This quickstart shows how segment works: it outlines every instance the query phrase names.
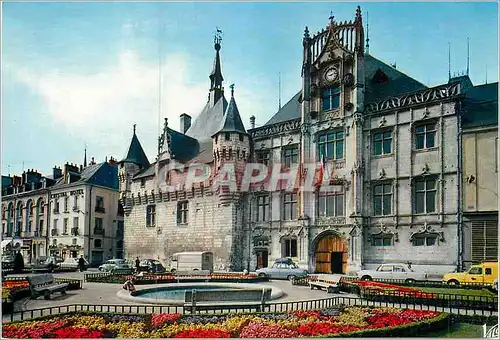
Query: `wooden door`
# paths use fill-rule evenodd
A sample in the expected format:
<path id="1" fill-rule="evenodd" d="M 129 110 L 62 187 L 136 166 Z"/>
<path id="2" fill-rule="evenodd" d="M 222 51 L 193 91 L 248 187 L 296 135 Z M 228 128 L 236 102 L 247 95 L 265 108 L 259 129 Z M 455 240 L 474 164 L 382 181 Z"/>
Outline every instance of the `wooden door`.
<path id="1" fill-rule="evenodd" d="M 343 275 L 346 271 L 347 263 L 347 259 L 348 255 L 347 250 L 345 243 L 343 239 L 335 235 L 328 235 L 324 237 L 317 243 L 315 251 L 315 269 L 316 273 L 333 273 L 332 269 L 339 268 L 341 265 L 342 271 L 341 269 Z M 342 256 L 334 255 L 331 253 L 342 253 Z M 334 261 L 342 262 L 340 263 L 332 263 L 332 259 Z"/>
<path id="2" fill-rule="evenodd" d="M 264 268 L 268 267 L 268 251 L 266 250 L 262 251 L 258 251 L 257 254 L 257 265 L 256 269 Z"/>

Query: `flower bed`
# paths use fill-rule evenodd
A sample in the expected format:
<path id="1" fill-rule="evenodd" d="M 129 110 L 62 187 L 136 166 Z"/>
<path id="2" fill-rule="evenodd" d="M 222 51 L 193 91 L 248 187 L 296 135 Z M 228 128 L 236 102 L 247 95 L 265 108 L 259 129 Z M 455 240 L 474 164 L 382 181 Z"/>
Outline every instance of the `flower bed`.
<path id="1" fill-rule="evenodd" d="M 231 338 L 271 338 L 353 336 L 408 336 L 421 334 L 432 329 L 439 329 L 447 325 L 448 315 L 440 312 L 389 308 L 361 307 L 338 307 L 320 310 L 296 311 L 285 313 L 226 314 L 206 315 L 157 314 L 149 315 L 115 314 L 109 313 L 74 313 L 3 324 L 3 336 L 7 338 Z"/>
<path id="2" fill-rule="evenodd" d="M 29 291 L 29 284 L 27 280 L 22 280 L 24 281 L 6 281 L 2 282 L 2 302 L 8 302 L 12 300 L 15 300 L 15 296 L 23 292 Z"/>
<path id="3" fill-rule="evenodd" d="M 403 287 L 396 285 L 372 281 L 354 281 L 352 284 L 359 286 L 361 290 L 362 295 L 367 295 L 365 293 L 372 295 L 374 294 L 379 295 L 384 295 L 388 293 L 394 295 L 405 297 L 409 297 L 430 299 L 437 298 L 437 294 L 433 293 L 429 293 L 423 292 L 415 288 Z"/>
<path id="4" fill-rule="evenodd" d="M 133 278 L 136 282 L 136 284 L 146 284 L 169 283 L 175 283 L 181 280 L 184 282 L 190 281 L 194 282 L 199 281 L 206 281 L 206 277 L 203 275 L 186 275 L 164 274 L 145 274 L 141 276 L 116 274 L 103 275 L 101 272 L 97 274 L 86 274 L 86 279 L 88 282 L 111 283 L 117 283 L 122 284 Z M 209 280 L 212 282 L 238 282 L 242 283 L 246 282 L 248 283 L 255 282 L 268 281 L 269 279 L 265 277 L 259 277 L 255 274 L 225 273 L 212 273 Z"/>

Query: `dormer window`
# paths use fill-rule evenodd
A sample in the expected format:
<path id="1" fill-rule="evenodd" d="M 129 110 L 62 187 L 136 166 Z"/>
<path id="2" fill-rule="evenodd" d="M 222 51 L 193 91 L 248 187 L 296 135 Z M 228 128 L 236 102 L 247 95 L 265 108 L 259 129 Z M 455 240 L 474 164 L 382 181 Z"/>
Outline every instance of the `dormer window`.
<path id="1" fill-rule="evenodd" d="M 374 75 L 372 79 L 372 83 L 375 84 L 384 84 L 388 83 L 388 76 L 379 68 Z"/>
<path id="2" fill-rule="evenodd" d="M 323 111 L 327 111 L 339 108 L 340 104 L 340 89 L 337 85 L 332 87 L 327 87 L 323 89 L 322 95 L 322 99 L 323 105 L 322 104 Z"/>
<path id="3" fill-rule="evenodd" d="M 230 133 L 225 133 L 225 140 L 228 141 L 230 140 Z"/>

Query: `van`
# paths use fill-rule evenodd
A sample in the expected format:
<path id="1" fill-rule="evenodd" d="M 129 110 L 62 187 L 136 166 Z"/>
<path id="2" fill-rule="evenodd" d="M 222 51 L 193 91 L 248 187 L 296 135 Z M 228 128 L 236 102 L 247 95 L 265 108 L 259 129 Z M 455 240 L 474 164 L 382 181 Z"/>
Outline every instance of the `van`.
<path id="1" fill-rule="evenodd" d="M 207 270 L 211 272 L 213 271 L 213 252 L 180 252 L 172 255 L 171 270 L 172 272 L 177 271 L 186 271 Z"/>
<path id="2" fill-rule="evenodd" d="M 443 275 L 443 281 L 449 285 L 468 284 L 477 284 L 492 285 L 498 277 L 498 261 L 490 261 L 471 266 L 468 272 L 456 273 L 451 273 Z"/>

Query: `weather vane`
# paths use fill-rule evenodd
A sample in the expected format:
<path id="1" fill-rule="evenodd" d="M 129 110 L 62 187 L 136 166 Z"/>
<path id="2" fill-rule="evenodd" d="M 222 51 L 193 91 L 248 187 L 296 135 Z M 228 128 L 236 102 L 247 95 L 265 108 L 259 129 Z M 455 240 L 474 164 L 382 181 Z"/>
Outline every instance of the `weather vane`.
<path id="1" fill-rule="evenodd" d="M 222 35 L 223 31 L 217 27 L 216 26 L 216 31 L 214 39 L 214 43 L 220 45 L 220 44 L 222 41 Z"/>

